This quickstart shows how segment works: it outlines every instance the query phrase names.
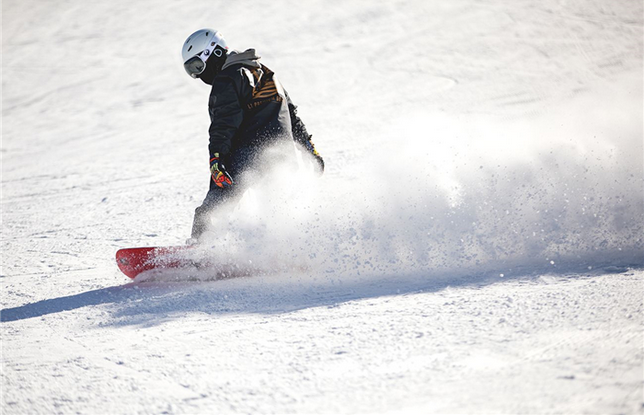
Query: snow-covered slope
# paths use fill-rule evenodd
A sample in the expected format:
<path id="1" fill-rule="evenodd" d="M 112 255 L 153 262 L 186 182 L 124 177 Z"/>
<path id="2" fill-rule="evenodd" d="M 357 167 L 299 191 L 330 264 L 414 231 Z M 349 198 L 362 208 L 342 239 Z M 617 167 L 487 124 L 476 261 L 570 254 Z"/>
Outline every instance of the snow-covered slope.
<path id="1" fill-rule="evenodd" d="M 276 1 L 261 5 L 251 2 L 59 1 L 7 0 L 2 9 L 2 413 L 333 413 L 366 412 L 641 413 L 643 402 L 644 155 L 642 106 L 643 12 L 641 0 L 571 2 L 560 0 L 510 2 L 463 0 L 446 2 Z M 208 272 L 146 276 L 132 283 L 115 269 L 113 255 L 119 247 L 181 244 L 189 235 L 193 212 L 207 190 L 207 86 L 184 75 L 179 52 L 186 35 L 201 27 L 217 27 L 235 49 L 254 47 L 287 87 L 328 166 L 324 176 L 275 181 L 269 174 L 234 208 L 219 209 L 210 253 L 274 270 L 254 277 L 214 282 Z"/>

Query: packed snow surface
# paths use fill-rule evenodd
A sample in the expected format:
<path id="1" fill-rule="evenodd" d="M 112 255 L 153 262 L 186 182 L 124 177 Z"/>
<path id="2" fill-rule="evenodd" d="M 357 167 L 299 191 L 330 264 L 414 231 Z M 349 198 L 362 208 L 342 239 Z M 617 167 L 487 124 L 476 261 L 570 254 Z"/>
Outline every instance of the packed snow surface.
<path id="1" fill-rule="evenodd" d="M 644 282 L 643 4 L 640 0 L 436 1 L 369 2 L 365 1 L 167 2 L 4 0 L 2 7 L 2 414 L 83 413 L 641 413 L 644 409 Z M 189 78 L 181 67 L 180 48 L 187 35 L 203 26 L 220 29 L 233 49 L 255 48 L 284 84 L 327 164 L 322 178 L 306 169 L 306 159 L 297 166 L 279 164 L 280 148 L 266 152 L 268 169 L 238 201 L 213 212 L 213 227 L 197 255 L 210 262 L 226 261 L 260 270 L 252 276 L 218 281 L 209 269 L 145 273 L 132 282 L 117 270 L 113 253 L 123 247 L 179 245 L 189 236 L 193 212 L 206 194 L 208 179 L 208 86 Z"/>

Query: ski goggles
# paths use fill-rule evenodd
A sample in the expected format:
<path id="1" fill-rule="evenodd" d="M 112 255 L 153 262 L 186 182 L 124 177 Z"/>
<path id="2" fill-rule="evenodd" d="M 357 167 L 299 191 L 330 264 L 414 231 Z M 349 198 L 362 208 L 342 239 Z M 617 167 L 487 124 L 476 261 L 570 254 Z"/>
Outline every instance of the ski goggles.
<path id="1" fill-rule="evenodd" d="M 225 49 L 218 45 L 217 44 L 212 52 L 208 48 L 184 62 L 184 69 L 192 78 L 196 78 L 205 71 L 207 61 L 211 55 L 215 55 L 217 57 L 223 56 Z"/>

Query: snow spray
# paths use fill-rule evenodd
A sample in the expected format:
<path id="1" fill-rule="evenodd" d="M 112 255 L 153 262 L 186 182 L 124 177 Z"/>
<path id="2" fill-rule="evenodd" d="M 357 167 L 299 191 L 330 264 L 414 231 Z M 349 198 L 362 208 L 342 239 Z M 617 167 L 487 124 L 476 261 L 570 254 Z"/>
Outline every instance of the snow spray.
<path id="1" fill-rule="evenodd" d="M 388 136 L 389 148 L 367 149 L 353 164 L 334 174 L 334 158 L 327 156 L 327 174 L 322 177 L 301 169 L 295 173 L 280 165 L 258 178 L 236 207 L 224 206 L 215 213 L 218 234 L 208 242 L 214 252 L 240 262 L 337 276 L 415 274 L 543 273 L 550 271 L 644 264 L 644 219 L 642 101 L 641 88 L 624 94 L 612 92 L 573 100 L 568 106 L 537 117 L 501 121 L 473 115 L 449 116 L 438 114 L 418 114 L 401 119 L 381 134 Z"/>

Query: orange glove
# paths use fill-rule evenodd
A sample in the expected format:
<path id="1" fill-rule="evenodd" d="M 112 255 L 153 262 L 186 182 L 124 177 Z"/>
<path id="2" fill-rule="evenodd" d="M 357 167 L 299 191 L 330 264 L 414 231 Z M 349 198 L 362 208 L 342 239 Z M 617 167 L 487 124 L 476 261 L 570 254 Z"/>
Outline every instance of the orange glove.
<path id="1" fill-rule="evenodd" d="M 212 178 L 216 185 L 221 188 L 232 186 L 233 182 L 231 177 L 220 162 L 219 153 L 214 153 L 210 160 L 210 169 Z"/>

